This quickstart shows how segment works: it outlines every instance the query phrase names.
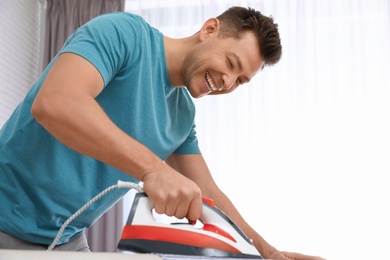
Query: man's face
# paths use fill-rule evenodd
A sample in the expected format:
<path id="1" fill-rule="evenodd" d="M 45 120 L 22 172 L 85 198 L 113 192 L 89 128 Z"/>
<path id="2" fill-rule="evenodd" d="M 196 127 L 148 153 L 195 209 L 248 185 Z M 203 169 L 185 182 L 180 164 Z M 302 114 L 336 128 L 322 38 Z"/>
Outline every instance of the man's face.
<path id="1" fill-rule="evenodd" d="M 198 98 L 208 94 L 223 94 L 231 92 L 236 89 L 239 85 L 249 82 L 252 77 L 263 67 L 264 63 L 263 59 L 261 58 L 257 40 L 253 32 L 246 32 L 241 39 L 227 38 L 219 38 L 215 35 L 202 42 L 193 49 L 186 58 L 182 70 L 182 75 L 184 79 L 184 83 L 192 96 Z"/>

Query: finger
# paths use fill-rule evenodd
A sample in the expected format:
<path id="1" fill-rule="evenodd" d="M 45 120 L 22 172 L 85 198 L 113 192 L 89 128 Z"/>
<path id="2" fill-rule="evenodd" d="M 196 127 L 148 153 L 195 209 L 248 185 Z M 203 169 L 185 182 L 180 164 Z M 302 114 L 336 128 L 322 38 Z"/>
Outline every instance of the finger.
<path id="1" fill-rule="evenodd" d="M 201 217 L 203 209 L 203 205 L 202 200 L 200 197 L 193 200 L 192 201 L 189 208 L 188 213 L 186 217 L 191 221 L 195 221 Z"/>
<path id="2" fill-rule="evenodd" d="M 177 201 L 174 199 L 172 199 L 168 201 L 165 206 L 165 209 L 164 213 L 168 216 L 176 216 L 175 213 L 177 209 L 178 205 Z"/>
<path id="3" fill-rule="evenodd" d="M 166 208 L 167 200 L 166 198 L 162 196 L 158 196 L 157 199 L 153 199 L 150 197 L 149 197 L 151 200 L 155 210 L 158 214 L 164 214 L 166 212 Z"/>
<path id="4" fill-rule="evenodd" d="M 188 215 L 188 213 L 190 206 L 190 202 L 185 201 L 181 201 L 177 206 L 174 216 L 177 218 L 181 219 L 184 218 Z"/>

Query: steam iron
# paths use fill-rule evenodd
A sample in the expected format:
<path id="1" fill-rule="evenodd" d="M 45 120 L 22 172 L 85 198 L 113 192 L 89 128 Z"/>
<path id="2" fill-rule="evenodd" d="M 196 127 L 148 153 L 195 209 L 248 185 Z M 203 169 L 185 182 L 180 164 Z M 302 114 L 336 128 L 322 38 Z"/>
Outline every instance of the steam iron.
<path id="1" fill-rule="evenodd" d="M 129 251 L 135 253 L 152 253 L 162 255 L 178 255 L 220 258 L 262 259 L 263 259 L 250 240 L 231 219 L 215 206 L 213 201 L 208 199 L 203 199 L 203 213 L 201 219 L 203 226 L 200 228 L 191 223 L 166 223 L 158 222 L 153 215 L 153 205 L 145 193 L 136 193 L 132 207 L 126 224 L 123 230 L 121 239 L 118 245 L 118 250 L 123 251 Z"/>

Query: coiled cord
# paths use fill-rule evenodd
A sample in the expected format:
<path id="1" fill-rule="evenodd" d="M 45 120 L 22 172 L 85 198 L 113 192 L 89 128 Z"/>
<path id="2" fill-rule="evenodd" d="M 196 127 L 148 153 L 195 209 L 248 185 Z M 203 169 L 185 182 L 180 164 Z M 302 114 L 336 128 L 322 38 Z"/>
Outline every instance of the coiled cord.
<path id="1" fill-rule="evenodd" d="M 52 251 L 57 244 L 62 235 L 62 234 L 67 226 L 77 217 L 91 205 L 109 192 L 113 190 L 113 189 L 128 188 L 132 188 L 140 192 L 144 192 L 142 187 L 139 185 L 135 183 L 128 182 L 124 182 L 119 180 L 118 183 L 111 186 L 107 188 L 93 198 L 89 201 L 82 207 L 64 222 L 53 241 L 49 247 L 48 247 L 47 251 Z"/>

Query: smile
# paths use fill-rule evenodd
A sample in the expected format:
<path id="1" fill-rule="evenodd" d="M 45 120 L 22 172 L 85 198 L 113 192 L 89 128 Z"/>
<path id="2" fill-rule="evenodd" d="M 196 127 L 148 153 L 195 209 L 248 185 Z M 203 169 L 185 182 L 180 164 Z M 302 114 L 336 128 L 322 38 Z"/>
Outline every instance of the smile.
<path id="1" fill-rule="evenodd" d="M 223 88 L 222 87 L 218 89 L 212 81 L 211 77 L 210 76 L 208 71 L 206 71 L 206 76 L 205 74 L 206 81 L 210 90 L 213 91 L 222 91 Z"/>

